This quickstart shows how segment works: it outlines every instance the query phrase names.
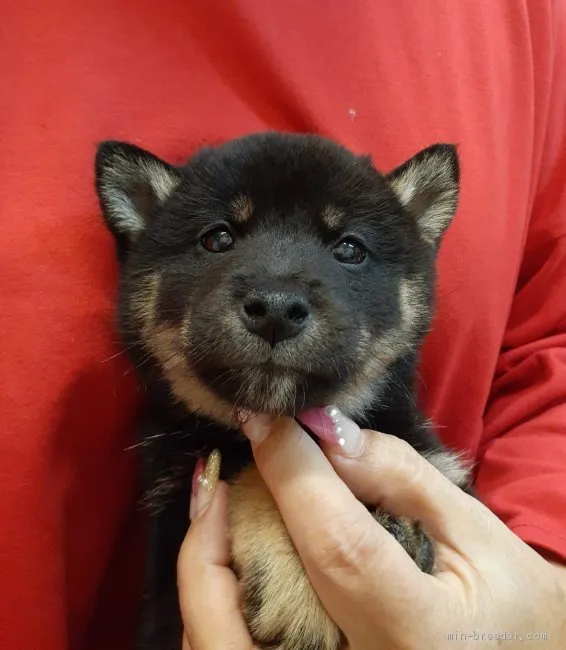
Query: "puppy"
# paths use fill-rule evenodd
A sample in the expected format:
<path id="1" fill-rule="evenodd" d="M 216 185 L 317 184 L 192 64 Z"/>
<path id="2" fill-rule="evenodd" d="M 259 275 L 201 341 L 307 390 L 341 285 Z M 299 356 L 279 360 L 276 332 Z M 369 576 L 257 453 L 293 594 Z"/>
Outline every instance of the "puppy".
<path id="1" fill-rule="evenodd" d="M 180 650 L 181 627 L 176 588 L 176 558 L 186 529 L 191 476 L 196 459 L 218 447 L 222 454 L 222 478 L 231 483 L 230 518 L 234 569 L 242 585 L 242 608 L 257 647 L 284 650 L 337 650 L 342 636 L 326 613 L 311 586 L 270 495 L 254 467 L 249 445 L 239 432 L 239 411 L 292 415 L 311 408 L 333 404 L 363 427 L 393 434 L 407 441 L 457 485 L 468 490 L 468 472 L 455 454 L 444 448 L 415 404 L 413 387 L 420 345 L 432 322 L 436 253 L 456 210 L 459 190 L 459 164 L 454 146 L 440 144 L 427 148 L 384 176 L 366 156 L 358 156 L 333 141 L 318 136 L 269 133 L 251 135 L 196 152 L 184 166 L 176 167 L 131 144 L 108 141 L 100 144 L 96 159 L 96 186 L 105 221 L 115 238 L 120 268 L 118 317 L 122 339 L 146 389 L 147 401 L 140 439 L 145 477 L 144 500 L 150 511 L 147 580 L 138 649 Z M 434 571 L 434 548 L 417 522 L 398 520 L 373 508 L 374 517 L 391 532 L 423 571 Z"/>

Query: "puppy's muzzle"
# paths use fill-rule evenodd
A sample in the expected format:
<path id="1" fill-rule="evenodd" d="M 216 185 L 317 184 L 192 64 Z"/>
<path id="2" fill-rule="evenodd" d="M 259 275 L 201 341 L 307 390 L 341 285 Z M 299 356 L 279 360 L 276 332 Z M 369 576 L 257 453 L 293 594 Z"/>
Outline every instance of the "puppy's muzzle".
<path id="1" fill-rule="evenodd" d="M 262 338 L 273 347 L 283 341 L 296 337 L 307 328 L 313 316 L 313 308 L 305 294 L 299 290 L 290 288 L 256 288 L 247 292 L 241 301 L 240 310 L 240 318 L 248 331 Z"/>

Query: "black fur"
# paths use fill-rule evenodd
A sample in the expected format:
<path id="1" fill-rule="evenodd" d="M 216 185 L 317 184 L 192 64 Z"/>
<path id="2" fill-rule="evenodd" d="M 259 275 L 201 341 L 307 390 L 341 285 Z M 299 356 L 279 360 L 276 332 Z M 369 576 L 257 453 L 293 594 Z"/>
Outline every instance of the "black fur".
<path id="1" fill-rule="evenodd" d="M 106 221 L 115 238 L 121 267 L 119 314 L 122 337 L 147 389 L 147 414 L 140 440 L 143 455 L 146 499 L 152 513 L 146 597 L 139 648 L 147 650 L 179 649 L 180 630 L 175 578 L 177 552 L 188 525 L 190 479 L 196 458 L 219 448 L 223 457 L 222 478 L 231 479 L 251 461 L 250 447 L 235 427 L 215 420 L 205 409 L 193 409 L 172 393 L 171 382 L 148 341 L 154 334 L 143 331 L 138 306 L 150 305 L 144 287 L 150 274 L 159 274 L 159 288 L 153 310 L 153 328 L 166 327 L 177 334 L 174 353 L 186 361 L 197 380 L 226 402 L 251 411 L 270 411 L 292 415 L 301 409 L 335 403 L 341 394 L 344 408 L 360 425 L 397 435 L 422 452 L 442 447 L 415 405 L 413 387 L 419 346 L 431 323 L 437 248 L 455 210 L 459 178 L 456 150 L 447 144 L 428 148 L 387 176 L 377 171 L 367 157 L 357 156 L 334 142 L 318 137 L 270 133 L 250 136 L 197 152 L 184 167 L 175 168 L 130 144 L 107 142 L 100 145 L 96 160 L 97 187 Z M 275 345 L 243 326 L 242 303 L 264 290 L 297 295 L 307 306 L 307 324 L 302 332 Z M 361 264 L 342 264 L 333 256 L 333 248 L 348 235 L 360 241 L 368 254 Z M 211 253 L 202 246 L 202 237 L 219 224 L 232 232 L 235 245 L 224 253 Z M 369 354 L 383 352 L 382 367 L 353 383 Z M 280 382 L 292 380 L 294 391 L 273 398 Z M 401 304 L 401 286 L 407 281 L 411 287 L 410 306 Z M 328 225 L 322 216 L 329 207 L 344 218 Z M 368 394 L 363 399 L 343 397 L 358 385 Z M 236 218 L 239 200 L 244 202 L 243 216 Z M 249 604 L 254 606 L 262 596 L 256 593 Z M 189 332 L 182 328 L 189 315 Z"/>

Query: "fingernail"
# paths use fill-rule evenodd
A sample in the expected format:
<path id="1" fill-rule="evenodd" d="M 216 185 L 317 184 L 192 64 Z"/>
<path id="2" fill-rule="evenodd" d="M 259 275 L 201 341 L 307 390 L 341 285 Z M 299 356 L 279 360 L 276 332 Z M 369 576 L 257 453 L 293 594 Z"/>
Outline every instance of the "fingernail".
<path id="1" fill-rule="evenodd" d="M 194 512 L 192 518 L 196 518 L 204 513 L 211 501 L 219 479 L 221 460 L 221 455 L 218 450 L 214 450 L 209 456 L 205 466 L 196 478 L 196 494 Z"/>
<path id="2" fill-rule="evenodd" d="M 243 409 L 239 409 L 237 412 L 237 418 L 240 424 L 243 424 L 248 421 L 251 415 L 252 415 L 250 411 Z"/>
<path id="3" fill-rule="evenodd" d="M 242 425 L 242 432 L 252 441 L 256 443 L 262 442 L 270 433 L 274 420 L 273 416 L 264 414 L 256 414 L 252 416 L 250 415 Z"/>
<path id="4" fill-rule="evenodd" d="M 313 409 L 298 414 L 297 419 L 322 440 L 332 446 L 337 447 L 345 453 L 349 455 L 356 455 L 361 451 L 362 443 L 362 436 L 360 428 L 351 420 L 344 415 L 336 406 L 329 405 L 323 409 Z"/>

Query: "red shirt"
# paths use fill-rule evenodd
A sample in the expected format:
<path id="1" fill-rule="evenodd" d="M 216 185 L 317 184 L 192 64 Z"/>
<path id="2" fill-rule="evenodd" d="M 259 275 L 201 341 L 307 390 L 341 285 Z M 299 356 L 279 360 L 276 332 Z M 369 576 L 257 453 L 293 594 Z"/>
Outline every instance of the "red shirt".
<path id="1" fill-rule="evenodd" d="M 438 314 L 422 360 L 422 396 L 446 443 L 467 450 L 477 460 L 477 490 L 486 503 L 526 542 L 566 558 L 566 32 L 566 4 L 557 0 L 422 0 L 324 2 L 236 0 L 82 2 L 11 0 L 3 4 L 0 46 L 0 206 L 1 367 L 0 376 L 0 576 L 0 648 L 34 650 L 124 650 L 131 647 L 143 554 L 142 522 L 136 506 L 136 452 L 125 450 L 133 443 L 137 396 L 135 381 L 117 341 L 113 320 L 116 274 L 113 243 L 102 224 L 93 189 L 93 155 L 98 139 L 129 139 L 176 163 L 201 144 L 268 128 L 322 133 L 373 156 L 378 167 L 390 168 L 437 140 L 459 143 L 462 166 L 462 196 L 460 210 L 441 250 Z"/>

